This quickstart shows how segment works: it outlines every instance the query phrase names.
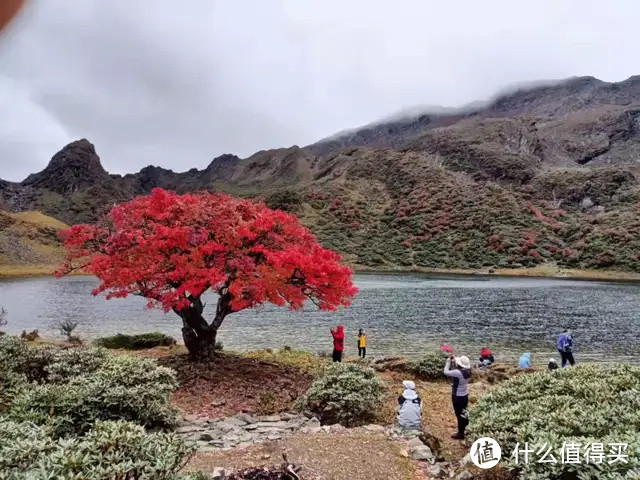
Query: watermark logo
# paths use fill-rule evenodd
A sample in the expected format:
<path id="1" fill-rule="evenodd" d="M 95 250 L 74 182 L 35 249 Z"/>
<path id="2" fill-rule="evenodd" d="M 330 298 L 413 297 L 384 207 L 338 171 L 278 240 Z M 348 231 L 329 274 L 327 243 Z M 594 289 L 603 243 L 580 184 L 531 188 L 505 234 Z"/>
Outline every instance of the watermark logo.
<path id="1" fill-rule="evenodd" d="M 482 437 L 475 441 L 471 446 L 470 455 L 473 464 L 482 469 L 489 469 L 495 466 L 501 458 L 501 448 L 497 441 L 488 437 Z"/>

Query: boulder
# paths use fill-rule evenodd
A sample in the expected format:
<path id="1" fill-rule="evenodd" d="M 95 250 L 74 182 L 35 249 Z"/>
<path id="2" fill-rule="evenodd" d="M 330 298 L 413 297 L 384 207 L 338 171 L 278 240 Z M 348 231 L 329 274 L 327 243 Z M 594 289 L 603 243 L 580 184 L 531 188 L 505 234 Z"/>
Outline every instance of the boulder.
<path id="1" fill-rule="evenodd" d="M 426 461 L 435 465 L 436 459 L 434 455 L 429 447 L 425 445 L 421 445 L 413 448 L 410 453 L 411 458 L 415 460 Z"/>

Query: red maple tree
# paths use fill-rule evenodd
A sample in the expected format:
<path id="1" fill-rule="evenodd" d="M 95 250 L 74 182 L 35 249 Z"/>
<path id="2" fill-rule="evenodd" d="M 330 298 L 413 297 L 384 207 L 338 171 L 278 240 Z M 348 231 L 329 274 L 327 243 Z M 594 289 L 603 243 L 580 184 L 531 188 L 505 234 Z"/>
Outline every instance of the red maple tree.
<path id="1" fill-rule="evenodd" d="M 352 282 L 352 270 L 341 262 L 341 257 L 333 251 L 323 248 L 295 216 L 279 210 L 272 210 L 263 204 L 219 194 L 205 193 L 182 195 L 156 188 L 152 193 L 114 207 L 103 221 L 95 225 L 76 225 L 61 233 L 67 252 L 66 260 L 57 273 L 61 276 L 78 269 L 97 276 L 101 283 L 92 294 L 107 293 L 107 299 L 137 295 L 147 298 L 149 308 L 158 307 L 167 312 L 172 310 L 182 318 L 184 342 L 191 355 L 199 359 L 209 359 L 213 357 L 217 331 L 227 314 L 268 302 L 300 310 L 308 299 L 323 310 L 334 310 L 340 306 L 347 306 L 357 291 Z M 209 324 L 203 316 L 204 304 L 201 297 L 208 289 L 218 294 L 215 317 Z"/>

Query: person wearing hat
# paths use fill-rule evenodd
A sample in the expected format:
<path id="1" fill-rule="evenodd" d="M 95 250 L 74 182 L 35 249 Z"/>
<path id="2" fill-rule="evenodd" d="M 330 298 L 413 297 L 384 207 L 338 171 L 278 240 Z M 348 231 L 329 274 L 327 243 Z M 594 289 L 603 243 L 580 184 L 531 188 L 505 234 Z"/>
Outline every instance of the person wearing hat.
<path id="1" fill-rule="evenodd" d="M 421 422 L 422 404 L 421 399 L 418 395 L 415 389 L 415 383 L 409 380 L 405 380 L 402 382 L 405 389 L 401 396 L 398 399 L 399 406 L 398 413 L 398 422 L 400 427 L 407 430 L 422 430 L 422 420 Z"/>
<path id="2" fill-rule="evenodd" d="M 551 358 L 549 359 L 548 368 L 549 372 L 553 372 L 555 370 L 559 368 L 557 361 L 556 362 L 555 358 Z"/>
<path id="3" fill-rule="evenodd" d="M 468 386 L 471 375 L 471 366 L 470 361 L 467 356 L 454 357 L 452 354 L 446 362 L 444 370 L 444 375 L 452 378 L 452 401 L 453 407 L 457 420 L 458 428 L 456 433 L 452 435 L 452 439 L 465 439 L 465 430 L 469 422 L 467 413 L 468 399 Z"/>

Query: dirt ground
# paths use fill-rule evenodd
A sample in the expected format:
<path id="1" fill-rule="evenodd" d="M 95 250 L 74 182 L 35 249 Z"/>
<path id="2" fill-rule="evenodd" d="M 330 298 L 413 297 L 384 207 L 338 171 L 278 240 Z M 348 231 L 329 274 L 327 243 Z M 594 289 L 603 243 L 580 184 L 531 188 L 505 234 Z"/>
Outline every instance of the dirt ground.
<path id="1" fill-rule="evenodd" d="M 261 414 L 270 414 L 291 409 L 294 401 L 308 390 L 312 380 L 311 375 L 295 368 L 277 363 L 230 354 L 222 354 L 213 362 L 205 364 L 198 364 L 190 361 L 186 354 L 162 356 L 158 359 L 159 363 L 177 370 L 180 387 L 172 396 L 172 403 L 186 414 L 212 418 L 232 415 L 239 412 L 247 412 Z"/>
<path id="2" fill-rule="evenodd" d="M 398 446 L 384 436 L 348 433 L 344 434 L 320 434 L 311 435 L 297 434 L 278 441 L 240 451 L 236 450 L 218 453 L 198 452 L 185 469 L 191 471 L 211 471 L 216 467 L 224 467 L 227 471 L 257 466 L 267 466 L 280 465 L 282 461 L 282 453 L 286 452 L 290 462 L 303 467 L 299 475 L 306 480 L 411 480 L 425 478 L 409 459 L 403 457 Z"/>

